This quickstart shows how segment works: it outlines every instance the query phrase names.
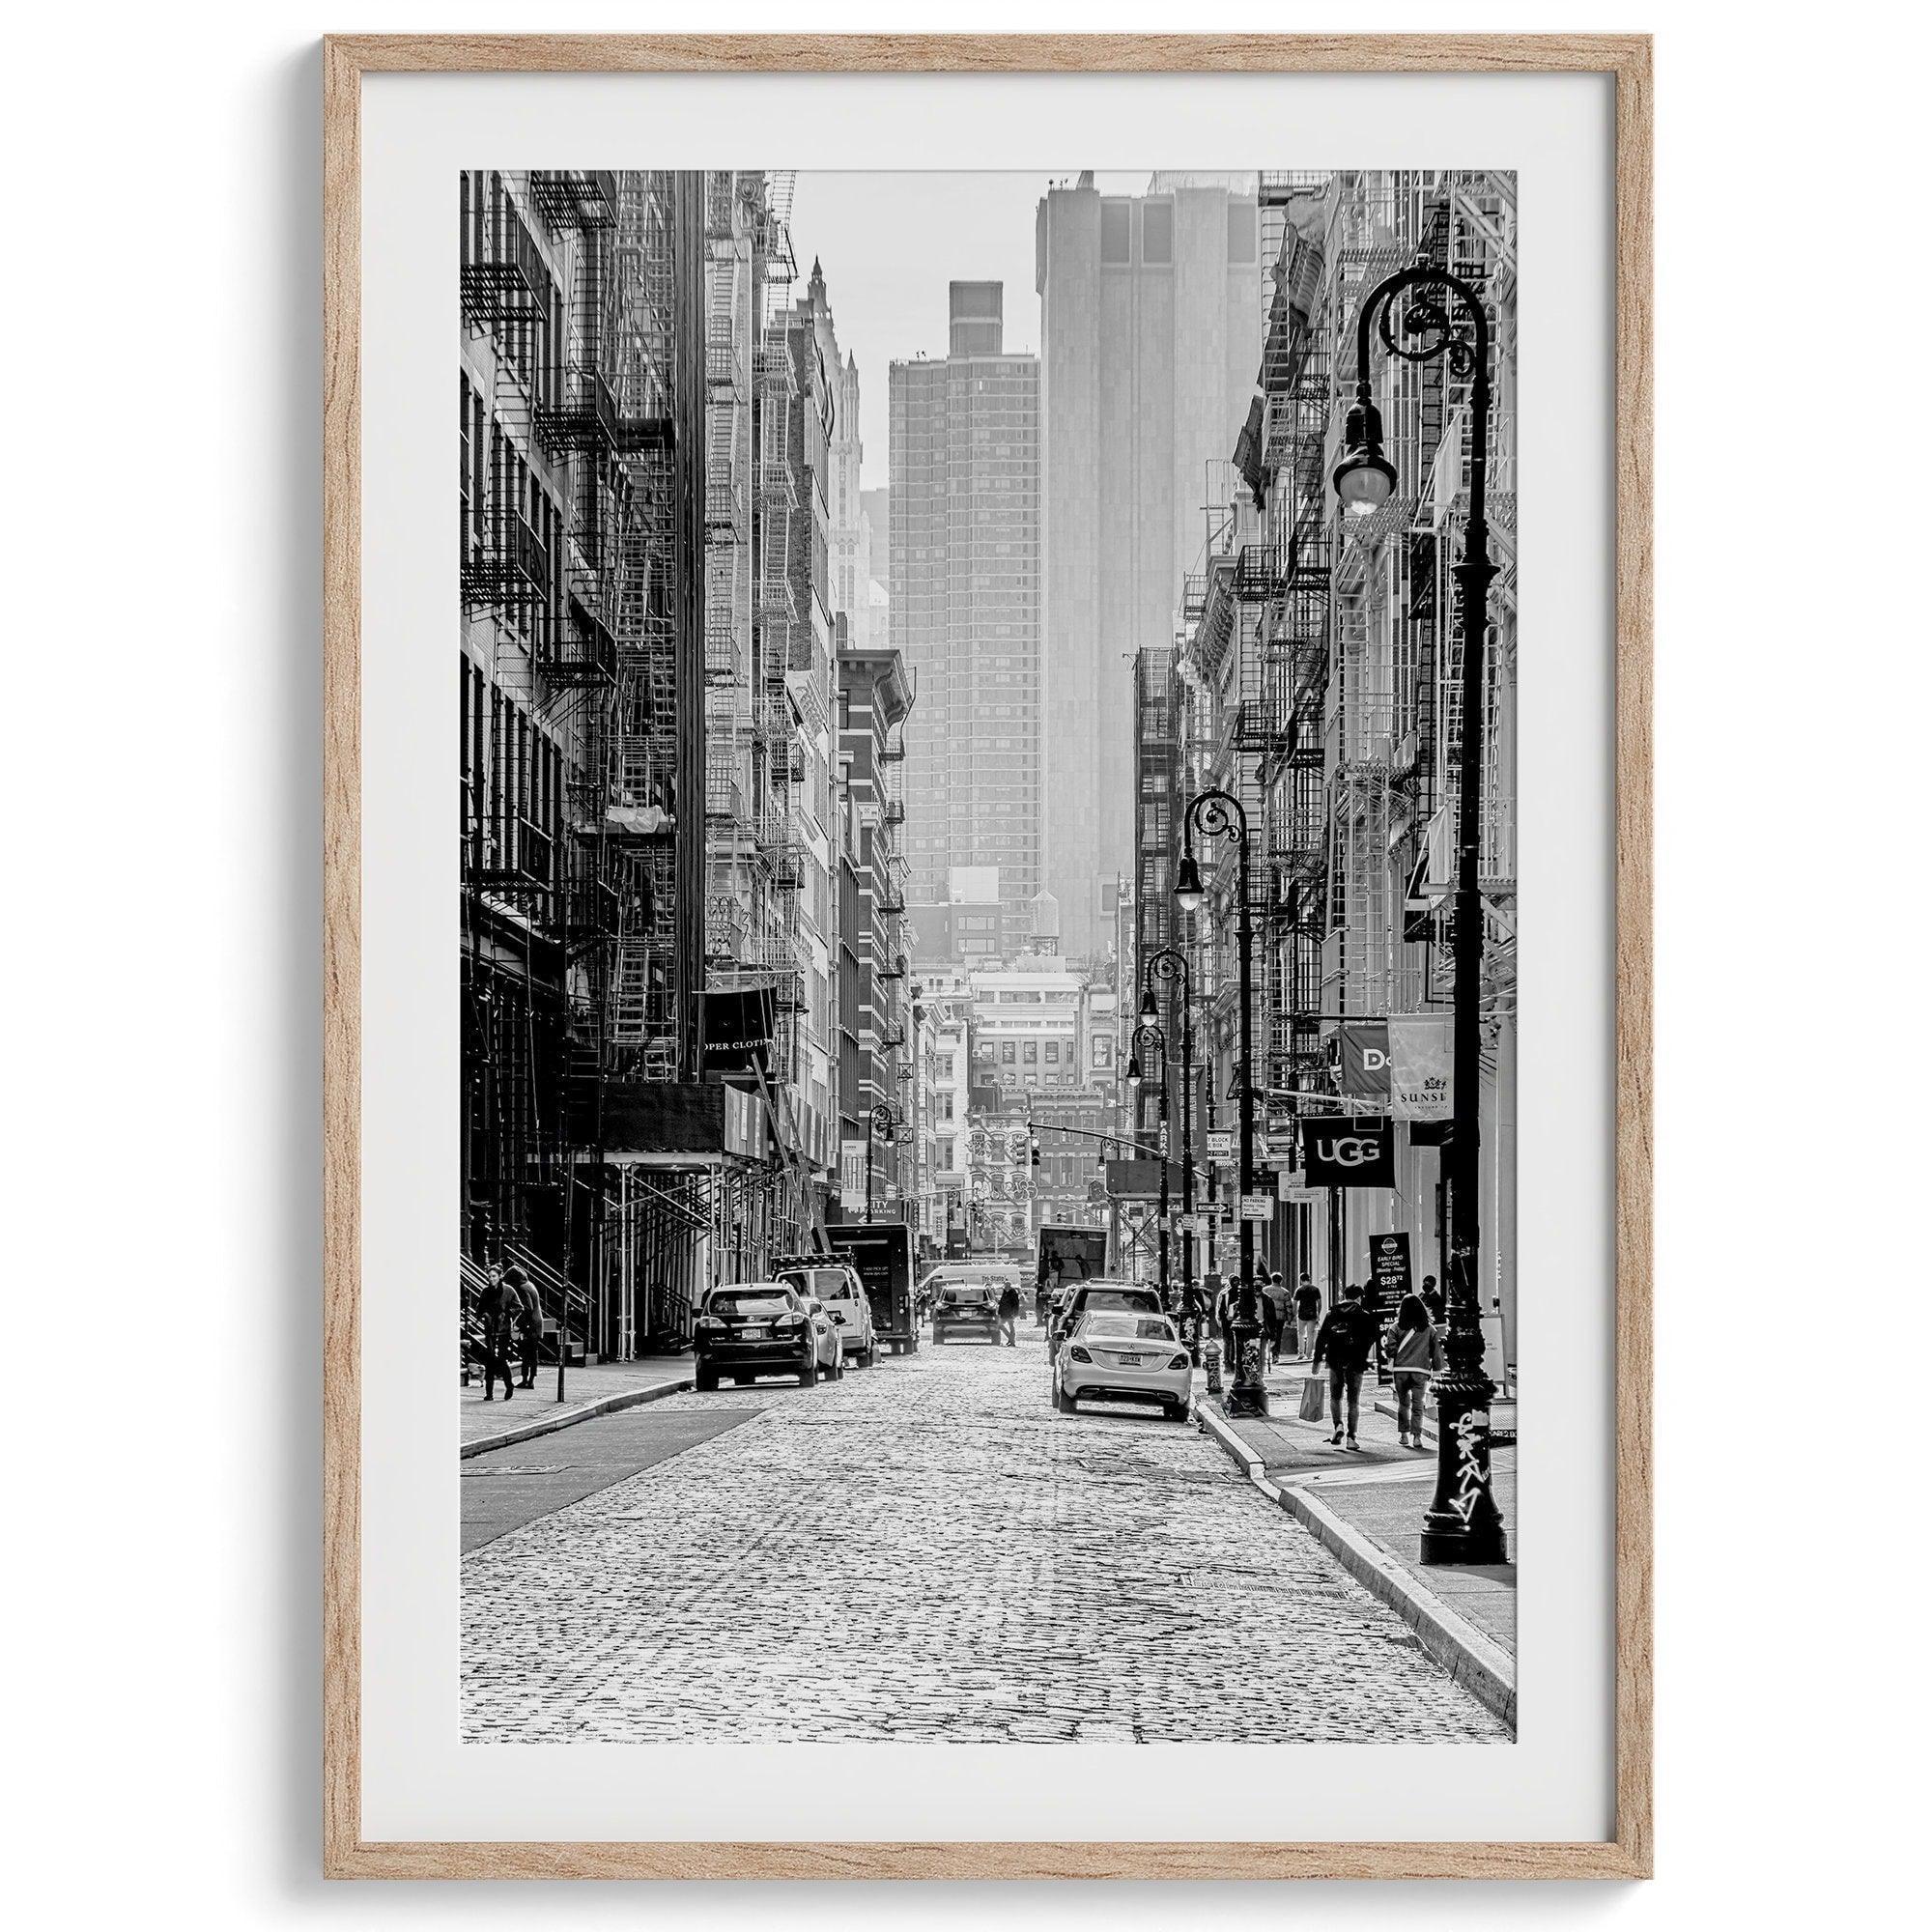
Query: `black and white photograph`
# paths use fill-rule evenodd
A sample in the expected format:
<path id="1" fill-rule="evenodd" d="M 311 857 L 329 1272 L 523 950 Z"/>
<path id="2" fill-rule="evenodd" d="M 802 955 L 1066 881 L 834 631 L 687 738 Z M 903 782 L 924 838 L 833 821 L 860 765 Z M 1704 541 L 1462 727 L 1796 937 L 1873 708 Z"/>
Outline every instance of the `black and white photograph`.
<path id="1" fill-rule="evenodd" d="M 815 173 L 472 169 L 454 182 L 460 568 L 460 1187 L 461 1738 L 475 1745 L 794 1742 L 1511 1744 L 1516 1733 L 1518 1334 L 1548 1284 L 1517 1294 L 1516 1083 L 1517 900 L 1517 181 L 1509 171 Z"/>

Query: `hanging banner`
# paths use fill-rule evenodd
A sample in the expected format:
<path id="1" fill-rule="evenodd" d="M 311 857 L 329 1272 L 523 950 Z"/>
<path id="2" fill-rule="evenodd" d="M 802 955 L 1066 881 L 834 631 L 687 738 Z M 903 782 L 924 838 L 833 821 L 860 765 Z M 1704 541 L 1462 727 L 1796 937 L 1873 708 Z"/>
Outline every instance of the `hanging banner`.
<path id="1" fill-rule="evenodd" d="M 1393 1117 L 1409 1121 L 1448 1120 L 1453 1108 L 1453 1055 L 1452 1019 L 1444 1015 L 1391 1017 L 1386 1024 L 1389 1048 L 1387 1094 Z"/>
<path id="2" fill-rule="evenodd" d="M 1347 1098 L 1386 1103 L 1390 1096 L 1390 1021 L 1383 1019 L 1345 1021 L 1339 1031 L 1339 1091 Z"/>
<path id="3" fill-rule="evenodd" d="M 1303 1171 L 1307 1185 L 1348 1188 L 1381 1188 L 1394 1186 L 1392 1122 L 1387 1116 L 1359 1116 L 1303 1122 Z"/>

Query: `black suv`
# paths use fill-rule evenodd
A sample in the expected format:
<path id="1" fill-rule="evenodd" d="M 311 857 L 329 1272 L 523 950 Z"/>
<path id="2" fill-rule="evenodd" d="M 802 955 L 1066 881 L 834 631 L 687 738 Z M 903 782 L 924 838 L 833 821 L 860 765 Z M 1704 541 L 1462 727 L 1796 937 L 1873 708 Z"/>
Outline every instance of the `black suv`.
<path id="1" fill-rule="evenodd" d="M 741 1383 L 762 1375 L 795 1375 L 803 1387 L 817 1382 L 822 1368 L 831 1379 L 842 1375 L 842 1348 L 829 1319 L 788 1284 L 770 1280 L 723 1286 L 711 1293 L 694 1328 L 695 1384 L 701 1391 L 717 1390 L 722 1374 Z"/>
<path id="2" fill-rule="evenodd" d="M 960 1283 L 941 1286 L 932 1318 L 934 1346 L 965 1336 L 974 1336 L 997 1344 L 1001 1327 L 995 1290 L 982 1283 Z"/>

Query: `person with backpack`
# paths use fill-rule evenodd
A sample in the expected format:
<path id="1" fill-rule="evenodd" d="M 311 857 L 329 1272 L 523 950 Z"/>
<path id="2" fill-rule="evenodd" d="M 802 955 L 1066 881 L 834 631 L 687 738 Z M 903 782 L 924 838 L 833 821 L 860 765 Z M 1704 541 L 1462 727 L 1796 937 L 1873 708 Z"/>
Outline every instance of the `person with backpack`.
<path id="1" fill-rule="evenodd" d="M 1405 1295 L 1397 1317 L 1391 1353 L 1400 1439 L 1405 1447 L 1423 1448 L 1422 1430 L 1424 1405 L 1431 1379 L 1445 1365 L 1442 1342 L 1420 1294 Z"/>
<path id="2" fill-rule="evenodd" d="M 1322 1310 L 1321 1293 L 1304 1269 L 1294 1293 L 1293 1306 L 1297 1334 L 1297 1357 L 1307 1359 L 1312 1353 Z"/>
<path id="3" fill-rule="evenodd" d="M 1017 1288 L 1009 1278 L 999 1298 L 998 1309 L 1002 1333 L 1007 1346 L 1016 1348 L 1016 1323 L 1021 1304 Z"/>
<path id="4" fill-rule="evenodd" d="M 1341 1300 L 1325 1317 L 1315 1339 L 1311 1367 L 1319 1372 L 1325 1358 L 1328 1366 L 1331 1417 L 1334 1427 L 1330 1442 L 1340 1446 L 1344 1440 L 1344 1407 L 1346 1399 L 1347 1448 L 1356 1449 L 1360 1390 L 1364 1374 L 1372 1357 L 1379 1367 L 1382 1351 L 1379 1326 L 1362 1304 L 1360 1286 L 1350 1283 L 1343 1288 Z"/>

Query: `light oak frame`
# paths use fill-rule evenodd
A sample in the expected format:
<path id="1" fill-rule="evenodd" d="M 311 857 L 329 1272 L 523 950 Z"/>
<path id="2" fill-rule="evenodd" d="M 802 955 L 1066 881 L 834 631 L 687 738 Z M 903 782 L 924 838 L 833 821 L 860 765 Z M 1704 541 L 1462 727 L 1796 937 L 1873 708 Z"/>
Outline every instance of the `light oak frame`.
<path id="1" fill-rule="evenodd" d="M 1652 61 L 1648 36 L 336 36 L 325 41 L 325 1869 L 333 1878 L 1648 1878 L 1652 1869 Z M 1025 71 L 1604 72 L 1615 79 L 1616 300 L 1616 1556 L 1615 1835 L 1602 1842 L 1213 1843 L 365 1842 L 359 1831 L 360 1685 L 359 1082 L 360 1082 L 360 77 L 367 72 Z"/>

